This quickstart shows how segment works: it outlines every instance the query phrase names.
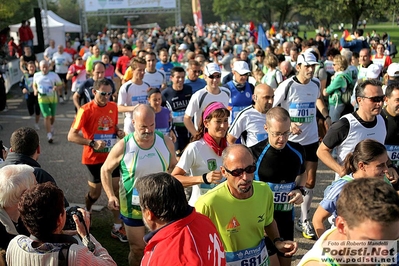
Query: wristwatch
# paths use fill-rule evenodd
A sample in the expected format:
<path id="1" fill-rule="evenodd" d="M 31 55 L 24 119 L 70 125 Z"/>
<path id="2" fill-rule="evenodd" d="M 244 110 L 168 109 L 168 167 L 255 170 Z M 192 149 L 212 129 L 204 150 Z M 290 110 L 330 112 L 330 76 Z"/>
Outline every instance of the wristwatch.
<path id="1" fill-rule="evenodd" d="M 95 144 L 95 142 L 96 141 L 92 140 L 91 141 L 89 144 L 90 147 L 93 148 L 94 148 Z"/>

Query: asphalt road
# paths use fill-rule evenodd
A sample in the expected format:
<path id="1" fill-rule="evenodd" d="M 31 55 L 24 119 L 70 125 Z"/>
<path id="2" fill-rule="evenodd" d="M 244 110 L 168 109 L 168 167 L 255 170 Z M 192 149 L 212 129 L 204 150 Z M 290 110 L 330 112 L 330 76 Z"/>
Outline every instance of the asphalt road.
<path id="1" fill-rule="evenodd" d="M 43 120 L 40 121 L 41 128 L 38 132 L 40 138 L 41 150 L 39 161 L 43 169 L 49 172 L 55 179 L 59 187 L 64 191 L 65 195 L 69 202 L 79 204 L 84 204 L 84 196 L 87 191 L 87 177 L 90 173 L 81 163 L 82 146 L 67 142 L 67 135 L 75 114 L 74 107 L 71 99 L 63 104 L 58 104 L 55 122 L 55 132 L 53 145 L 47 142 L 46 135 L 43 124 Z M 23 96 L 19 89 L 14 86 L 9 93 L 7 102 L 9 111 L 4 112 L 0 112 L 0 138 L 8 148 L 9 146 L 9 139 L 13 131 L 18 128 L 24 126 L 34 127 L 34 117 L 29 116 Z M 325 187 L 330 184 L 333 179 L 333 172 L 329 170 L 320 162 L 317 174 L 317 182 L 313 199 L 311 213 L 312 214 L 322 198 Z M 295 239 L 298 243 L 299 249 L 296 255 L 294 256 L 292 265 L 296 265 L 305 252 L 311 248 L 315 241 L 304 239 L 299 232 L 295 232 Z M 107 200 L 104 192 L 96 203 L 99 209 L 107 205 Z M 296 206 L 296 217 L 299 217 L 300 208 Z M 122 126 L 123 122 L 121 114 L 119 117 L 119 125 Z"/>

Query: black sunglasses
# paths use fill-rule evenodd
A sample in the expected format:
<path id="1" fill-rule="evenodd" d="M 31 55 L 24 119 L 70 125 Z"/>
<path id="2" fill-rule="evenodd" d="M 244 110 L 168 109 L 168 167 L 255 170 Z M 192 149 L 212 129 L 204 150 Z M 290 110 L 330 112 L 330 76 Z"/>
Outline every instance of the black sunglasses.
<path id="1" fill-rule="evenodd" d="M 373 102 L 377 103 L 383 101 L 384 101 L 386 96 L 384 95 L 380 96 L 369 97 L 365 96 L 360 96 L 361 98 L 365 98 L 369 99 Z"/>
<path id="2" fill-rule="evenodd" d="M 242 77 L 245 76 L 249 77 L 250 75 L 250 73 L 245 73 L 247 74 L 238 74 Z"/>
<path id="3" fill-rule="evenodd" d="M 108 96 L 112 95 L 112 92 L 105 92 L 97 90 L 95 90 L 99 93 L 100 93 L 101 96 Z"/>
<path id="4" fill-rule="evenodd" d="M 217 79 L 221 78 L 221 75 L 212 75 L 208 76 L 210 79 Z"/>
<path id="5" fill-rule="evenodd" d="M 253 164 L 248 166 L 244 169 L 240 168 L 232 170 L 228 170 L 224 165 L 224 167 L 227 173 L 228 173 L 235 177 L 239 177 L 240 176 L 245 172 L 248 174 L 251 174 L 255 172 L 256 170 L 256 165 Z"/>

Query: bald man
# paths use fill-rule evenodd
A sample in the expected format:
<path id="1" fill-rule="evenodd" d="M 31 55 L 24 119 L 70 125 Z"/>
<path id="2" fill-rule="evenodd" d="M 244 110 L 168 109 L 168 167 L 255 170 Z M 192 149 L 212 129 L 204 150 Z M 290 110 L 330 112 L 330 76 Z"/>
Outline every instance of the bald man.
<path id="1" fill-rule="evenodd" d="M 241 137 L 241 143 L 242 143 L 249 147 L 254 145 L 259 142 L 267 138 L 267 134 L 264 129 L 266 118 L 265 114 L 273 106 L 274 93 L 272 88 L 266 84 L 260 84 L 255 87 L 253 96 L 253 100 L 255 104 L 249 106 L 244 109 L 238 113 L 234 121 L 230 127 L 227 136 L 227 140 L 230 144 L 234 144 L 239 137 Z"/>
<path id="2" fill-rule="evenodd" d="M 172 141 L 161 133 L 155 131 L 155 111 L 148 105 L 140 104 L 134 109 L 132 121 L 135 132 L 129 134 L 115 145 L 109 154 L 101 169 L 101 179 L 103 186 L 108 198 L 108 207 L 112 210 L 120 210 L 121 218 L 124 222 L 130 249 L 128 260 L 130 266 L 139 266 L 142 258 L 145 244 L 143 240 L 145 232 L 141 209 L 139 203 L 138 193 L 135 187 L 135 183 L 137 179 L 146 175 L 162 172 L 170 172 L 175 166 L 177 162 Z M 112 173 L 119 165 L 122 179 L 119 194 L 119 198 L 115 195 L 112 184 Z"/>

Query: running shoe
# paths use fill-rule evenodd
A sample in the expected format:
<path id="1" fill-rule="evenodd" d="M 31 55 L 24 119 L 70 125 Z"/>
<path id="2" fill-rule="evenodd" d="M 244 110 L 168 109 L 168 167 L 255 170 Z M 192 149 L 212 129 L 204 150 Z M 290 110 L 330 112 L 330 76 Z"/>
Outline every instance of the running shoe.
<path id="1" fill-rule="evenodd" d="M 53 143 L 52 133 L 48 133 L 47 135 L 48 143 L 51 143 L 49 144 Z"/>
<path id="2" fill-rule="evenodd" d="M 61 95 L 59 98 L 59 103 L 62 104 L 64 103 L 64 99 Z"/>
<path id="3" fill-rule="evenodd" d="M 128 241 L 125 230 L 124 226 L 123 226 L 118 230 L 114 230 L 114 228 L 112 228 L 111 233 L 111 237 L 116 238 L 114 239 L 119 239 L 120 241 L 124 243 L 128 242 Z"/>
<path id="4" fill-rule="evenodd" d="M 306 220 L 302 223 L 299 219 L 296 224 L 295 222 L 295 229 L 301 232 L 302 232 L 303 237 L 309 239 L 314 239 L 316 236 L 314 229 L 310 221 Z"/>

